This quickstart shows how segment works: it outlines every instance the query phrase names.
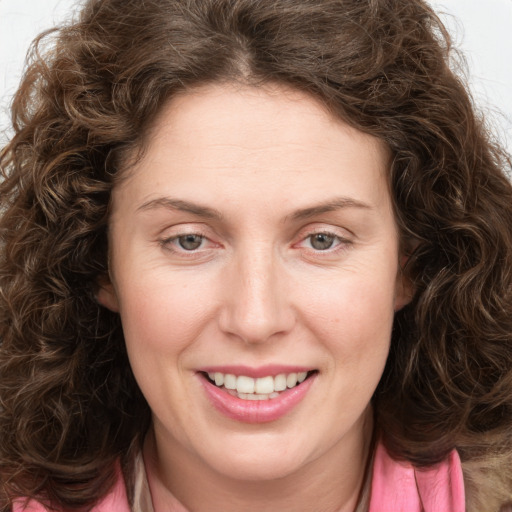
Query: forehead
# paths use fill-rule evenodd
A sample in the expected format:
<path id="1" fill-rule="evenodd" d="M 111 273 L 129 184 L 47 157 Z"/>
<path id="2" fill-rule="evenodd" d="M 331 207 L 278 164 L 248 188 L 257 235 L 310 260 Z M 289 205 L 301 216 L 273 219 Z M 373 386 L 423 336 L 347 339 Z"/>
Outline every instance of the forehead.
<path id="1" fill-rule="evenodd" d="M 215 83 L 201 86 L 181 93 L 174 97 L 164 106 L 152 125 L 148 133 L 148 144 L 155 145 L 160 135 L 167 136 L 171 135 L 182 143 L 197 144 L 202 142 L 221 143 L 229 136 L 229 142 L 242 143 L 246 148 L 271 147 L 275 141 L 275 135 L 279 133 L 279 142 L 318 144 L 326 146 L 331 142 L 335 142 L 336 134 L 342 130 L 347 134 L 359 139 L 383 154 L 388 155 L 387 146 L 377 138 L 362 133 L 334 115 L 320 99 L 285 85 L 270 83 L 260 87 L 255 87 L 234 83 Z M 208 140 L 202 137 L 208 134 Z"/>
<path id="2" fill-rule="evenodd" d="M 178 193 L 190 193 L 186 189 L 187 185 L 200 184 L 193 194 L 209 199 L 213 190 L 219 198 L 224 193 L 240 194 L 244 187 L 255 193 L 270 194 L 268 187 L 286 189 L 288 199 L 295 194 L 311 195 L 311 202 L 315 201 L 315 191 L 321 194 L 336 186 L 340 196 L 345 190 L 357 195 L 387 196 L 387 173 L 390 153 L 382 142 L 353 128 L 331 115 L 320 101 L 301 92 L 280 86 L 268 86 L 260 88 L 229 84 L 225 85 L 216 84 L 202 87 L 179 95 L 166 104 L 151 127 L 142 159 L 134 165 L 126 182 L 137 182 L 131 187 L 139 199 L 145 194 L 147 200 L 151 195 L 166 189 L 174 196 Z M 117 192 L 129 193 L 128 187 L 122 185 Z M 227 190 L 220 190 L 222 183 Z"/>

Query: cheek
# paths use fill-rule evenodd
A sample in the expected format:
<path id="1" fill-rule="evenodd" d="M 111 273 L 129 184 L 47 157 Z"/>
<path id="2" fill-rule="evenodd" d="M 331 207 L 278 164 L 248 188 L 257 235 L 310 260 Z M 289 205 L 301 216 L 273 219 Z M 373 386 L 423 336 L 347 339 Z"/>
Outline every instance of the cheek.
<path id="1" fill-rule="evenodd" d="M 303 303 L 309 304 L 309 308 L 314 309 L 315 314 L 325 322 L 346 325 L 356 324 L 363 328 L 368 323 L 366 327 L 371 328 L 373 324 L 377 333 L 380 329 L 378 322 L 393 316 L 395 295 L 396 280 L 394 275 L 388 274 L 365 277 L 347 274 L 340 277 L 335 276 L 331 279 L 312 283 L 300 293 Z"/>
<path id="2" fill-rule="evenodd" d="M 174 352 L 186 349 L 197 337 L 200 330 L 211 315 L 214 308 L 214 298 L 206 286 L 199 287 L 191 285 L 188 280 L 156 278 L 152 279 L 146 275 L 146 279 L 140 281 L 128 280 L 129 287 L 120 291 L 122 299 L 120 307 L 120 311 L 126 343 L 129 349 L 153 349 L 159 352 Z"/>
<path id="3" fill-rule="evenodd" d="M 387 358 L 394 315 L 394 297 L 395 281 L 394 274 L 383 273 L 379 279 L 373 278 L 363 279 L 360 274 L 351 274 L 339 279 L 333 279 L 322 286 L 310 286 L 307 293 L 303 294 L 303 310 L 307 312 L 305 321 L 323 342 L 329 345 L 331 352 L 335 353 L 338 360 L 354 363 L 376 358 L 376 365 Z"/>

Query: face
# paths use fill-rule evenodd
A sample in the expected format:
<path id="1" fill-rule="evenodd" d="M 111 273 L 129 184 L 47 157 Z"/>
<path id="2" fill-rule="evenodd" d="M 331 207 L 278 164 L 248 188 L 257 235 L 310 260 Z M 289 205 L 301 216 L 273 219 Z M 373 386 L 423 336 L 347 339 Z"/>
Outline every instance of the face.
<path id="1" fill-rule="evenodd" d="M 277 86 L 264 89 L 211 85 L 172 99 L 154 124 L 147 150 L 114 191 L 110 228 L 111 280 L 99 289 L 98 300 L 121 316 L 128 353 L 135 377 L 152 410 L 155 438 L 159 451 L 197 463 L 220 474 L 251 479 L 284 477 L 311 463 L 349 452 L 363 437 L 371 400 L 387 358 L 394 312 L 405 303 L 398 271 L 398 239 L 386 177 L 389 155 L 377 140 L 331 117 L 313 98 Z"/>

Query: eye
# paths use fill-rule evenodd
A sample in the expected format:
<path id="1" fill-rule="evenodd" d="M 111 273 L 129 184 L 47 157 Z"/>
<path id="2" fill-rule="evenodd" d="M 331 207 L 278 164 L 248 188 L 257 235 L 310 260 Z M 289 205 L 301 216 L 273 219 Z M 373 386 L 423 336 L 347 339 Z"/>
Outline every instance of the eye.
<path id="1" fill-rule="evenodd" d="M 309 257 L 318 258 L 322 257 L 327 258 L 332 258 L 340 256 L 353 244 L 351 236 L 346 237 L 343 233 L 328 229 L 322 226 L 317 227 L 309 227 L 306 232 L 303 232 L 298 243 L 295 247 L 301 249 L 305 258 Z"/>
<path id="2" fill-rule="evenodd" d="M 307 238 L 311 247 L 316 250 L 323 251 L 327 250 L 333 247 L 335 241 L 339 238 L 335 235 L 328 233 L 316 233 L 311 235 Z"/>
<path id="3" fill-rule="evenodd" d="M 163 248 L 176 254 L 181 254 L 184 256 L 188 254 L 192 257 L 192 254 L 199 253 L 216 245 L 205 236 L 199 233 L 188 232 L 190 233 L 183 233 L 174 235 L 161 240 L 160 243 Z"/>
<path id="4" fill-rule="evenodd" d="M 173 240 L 179 245 L 179 247 L 187 251 L 193 251 L 199 249 L 203 243 L 205 238 L 203 236 L 196 234 L 188 234 L 179 236 Z"/>
<path id="5" fill-rule="evenodd" d="M 349 243 L 349 241 L 342 237 L 333 233 L 326 231 L 319 231 L 319 232 L 308 234 L 303 240 L 300 245 L 305 248 L 318 252 L 332 252 Z"/>

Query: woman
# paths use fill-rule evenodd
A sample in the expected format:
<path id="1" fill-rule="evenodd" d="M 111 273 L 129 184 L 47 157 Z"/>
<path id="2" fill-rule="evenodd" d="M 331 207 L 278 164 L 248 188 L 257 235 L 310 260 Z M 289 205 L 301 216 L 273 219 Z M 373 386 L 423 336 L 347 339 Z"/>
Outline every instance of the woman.
<path id="1" fill-rule="evenodd" d="M 1 467 L 3 510 L 23 510 L 330 511 L 497 510 L 509 501 L 512 489 L 510 424 L 512 413 L 511 333 L 512 188 L 505 175 L 511 161 L 493 142 L 473 110 L 466 89 L 448 67 L 449 38 L 436 16 L 421 0 L 366 1 L 296 0 L 89 0 L 76 23 L 60 30 L 46 49 L 35 55 L 13 104 L 16 135 L 2 153 L 1 378 Z"/>

